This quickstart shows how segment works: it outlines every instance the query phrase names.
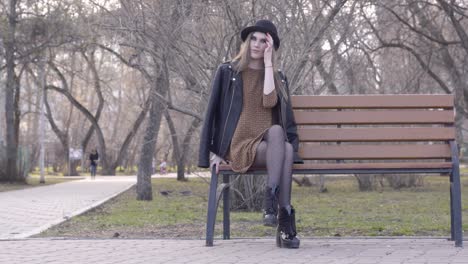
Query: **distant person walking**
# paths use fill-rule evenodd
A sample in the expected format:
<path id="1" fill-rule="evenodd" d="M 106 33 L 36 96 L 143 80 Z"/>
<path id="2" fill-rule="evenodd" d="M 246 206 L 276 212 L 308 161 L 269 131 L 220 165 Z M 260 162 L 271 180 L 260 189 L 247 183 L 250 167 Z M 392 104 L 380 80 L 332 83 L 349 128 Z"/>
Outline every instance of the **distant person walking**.
<path id="1" fill-rule="evenodd" d="M 163 159 L 161 162 L 160 166 L 159 164 L 160 169 L 160 173 L 161 175 L 166 174 L 167 170 L 167 164 L 165 160 Z"/>
<path id="2" fill-rule="evenodd" d="M 91 151 L 91 154 L 89 156 L 90 166 L 90 170 L 92 179 L 95 179 L 97 168 L 97 163 L 99 159 L 99 155 L 96 148 Z"/>

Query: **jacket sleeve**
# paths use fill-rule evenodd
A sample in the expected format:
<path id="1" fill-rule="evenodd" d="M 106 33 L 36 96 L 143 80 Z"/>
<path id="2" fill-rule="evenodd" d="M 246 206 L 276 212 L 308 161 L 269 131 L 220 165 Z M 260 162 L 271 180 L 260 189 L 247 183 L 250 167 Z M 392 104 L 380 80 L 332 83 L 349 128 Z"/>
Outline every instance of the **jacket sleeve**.
<path id="1" fill-rule="evenodd" d="M 291 97 L 289 89 L 289 84 L 286 76 L 284 75 L 283 74 L 284 78 L 285 84 L 288 97 L 286 107 L 286 131 L 289 141 L 293 147 L 294 151 L 294 156 L 293 157 L 294 163 L 304 163 L 304 162 L 300 157 L 298 153 L 299 143 L 299 138 L 297 132 L 297 126 L 295 120 L 294 114 L 292 108 Z"/>
<path id="2" fill-rule="evenodd" d="M 213 142 L 213 138 L 215 131 L 216 124 L 215 123 L 216 119 L 215 117 L 218 112 L 218 105 L 220 101 L 221 88 L 222 80 L 222 68 L 221 64 L 218 68 L 213 81 L 212 84 L 211 92 L 200 136 L 199 156 L 198 167 L 205 168 L 209 168 L 209 153 L 212 148 Z"/>

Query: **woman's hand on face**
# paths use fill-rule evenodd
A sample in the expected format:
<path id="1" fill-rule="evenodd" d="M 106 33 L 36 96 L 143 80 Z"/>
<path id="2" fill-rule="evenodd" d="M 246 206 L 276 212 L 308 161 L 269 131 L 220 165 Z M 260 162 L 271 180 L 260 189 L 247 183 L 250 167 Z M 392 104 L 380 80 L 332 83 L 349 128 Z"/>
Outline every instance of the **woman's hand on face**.
<path id="1" fill-rule="evenodd" d="M 219 172 L 219 166 L 221 162 L 226 163 L 222 158 L 217 155 L 213 155 L 210 160 L 210 171 L 212 171 L 212 167 L 215 166 L 216 166 L 216 174 L 220 173 Z"/>
<path id="2" fill-rule="evenodd" d="M 265 66 L 271 66 L 272 64 L 272 50 L 274 45 L 274 41 L 270 34 L 268 33 L 266 33 L 266 44 L 267 46 L 264 51 L 264 62 Z"/>

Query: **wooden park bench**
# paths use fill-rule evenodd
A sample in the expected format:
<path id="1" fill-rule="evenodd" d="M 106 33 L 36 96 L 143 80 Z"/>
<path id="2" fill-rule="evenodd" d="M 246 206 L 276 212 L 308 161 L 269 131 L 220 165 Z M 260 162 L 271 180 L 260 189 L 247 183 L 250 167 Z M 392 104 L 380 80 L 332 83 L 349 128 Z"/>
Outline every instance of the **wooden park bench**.
<path id="1" fill-rule="evenodd" d="M 306 163 L 293 165 L 293 174 L 387 174 L 432 173 L 450 176 L 451 240 L 455 241 L 455 246 L 462 247 L 463 240 L 462 231 L 461 193 L 459 167 L 458 148 L 455 139 L 454 114 L 454 95 L 338 95 L 336 96 L 292 96 L 291 98 L 300 140 L 299 154 Z M 213 246 L 215 221 L 219 198 L 223 196 L 223 239 L 230 239 L 229 181 L 231 175 L 238 174 L 231 170 L 229 165 L 221 165 L 219 175 L 212 171 L 208 205 L 206 237 L 206 246 Z M 266 174 L 266 168 L 248 170 L 247 174 Z M 223 183 L 218 186 L 218 177 L 222 175 Z"/>

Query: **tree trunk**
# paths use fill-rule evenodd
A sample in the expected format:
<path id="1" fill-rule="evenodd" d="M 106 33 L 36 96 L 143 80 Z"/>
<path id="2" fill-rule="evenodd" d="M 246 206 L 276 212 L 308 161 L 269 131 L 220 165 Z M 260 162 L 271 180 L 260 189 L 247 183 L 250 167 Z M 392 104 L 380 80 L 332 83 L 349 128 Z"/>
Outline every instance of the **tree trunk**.
<path id="1" fill-rule="evenodd" d="M 167 110 L 164 115 L 165 115 L 171 135 L 171 139 L 173 144 L 173 149 L 175 158 L 177 165 L 177 181 L 186 181 L 185 174 L 185 168 L 187 161 L 187 156 L 190 151 L 190 142 L 195 131 L 199 127 L 201 120 L 197 118 L 193 120 L 183 140 L 182 145 L 179 144 L 179 140 L 177 131 L 170 115 Z"/>
<path id="2" fill-rule="evenodd" d="M 185 174 L 184 176 L 185 170 L 185 161 L 181 153 L 181 146 L 180 146 L 176 128 L 175 127 L 174 123 L 167 109 L 164 113 L 165 118 L 167 122 L 171 136 L 172 143 L 173 147 L 173 151 L 177 166 L 177 180 L 180 181 L 185 181 Z"/>
<path id="3" fill-rule="evenodd" d="M 185 159 L 181 158 L 182 159 L 177 159 L 177 180 L 180 181 L 187 181 L 187 179 L 185 177 L 185 169 L 186 163 Z"/>
<path id="4" fill-rule="evenodd" d="M 95 50 L 91 50 L 89 58 L 85 51 L 81 52 L 82 56 L 86 61 L 93 76 L 93 86 L 97 96 L 98 100 L 98 106 L 96 112 L 93 117 L 95 121 L 90 127 L 82 143 L 82 149 L 86 149 L 90 139 L 93 134 L 96 130 L 101 130 L 98 124 L 104 105 L 104 99 L 100 83 L 99 75 L 98 71 L 96 67 L 95 56 Z M 97 131 L 98 135 L 98 139 L 99 159 L 104 172 L 107 171 L 109 164 L 107 157 L 105 142 L 104 138 L 99 135 L 100 131 Z M 112 174 L 115 175 L 115 172 Z M 107 174 L 103 173 L 101 174 Z"/>
<path id="5" fill-rule="evenodd" d="M 149 201 L 153 199 L 152 194 L 151 176 L 152 174 L 152 162 L 158 134 L 162 117 L 162 114 L 165 110 L 165 105 L 161 103 L 157 96 L 158 91 L 161 95 L 166 95 L 168 90 L 168 75 L 162 69 L 158 74 L 156 82 L 152 87 L 150 92 L 151 104 L 150 112 L 141 152 L 140 156 L 140 160 L 138 164 L 137 181 L 137 200 L 145 200 Z"/>
<path id="6" fill-rule="evenodd" d="M 14 181 L 24 181 L 26 180 L 19 175 L 17 168 L 18 142 L 18 138 L 17 123 L 18 123 L 15 106 L 15 101 L 18 91 L 19 81 L 15 72 L 15 39 L 17 20 L 17 14 L 16 10 L 17 0 L 10 0 L 9 4 L 8 25 L 6 37 L 4 41 L 7 77 L 6 83 L 5 100 L 5 110 L 6 132 L 6 171 L 1 180 L 13 182 Z"/>
<path id="7" fill-rule="evenodd" d="M 196 130 L 197 130 L 201 123 L 201 119 L 194 119 L 186 134 L 182 144 L 182 152 L 181 159 L 183 162 L 183 167 L 187 166 L 188 156 L 191 152 L 191 146 L 190 141 L 191 143 L 193 135 Z M 177 180 L 179 181 L 186 180 L 184 176 L 184 178 L 179 177 L 179 173 L 178 171 Z M 190 163 L 187 170 L 187 174 L 190 174 Z"/>
<path id="8" fill-rule="evenodd" d="M 140 160 L 138 164 L 137 183 L 137 200 L 145 200 L 149 201 L 153 199 L 152 192 L 151 178 L 152 172 L 152 158 L 154 154 L 154 147 L 156 143 L 156 137 L 159 131 L 160 124 L 161 120 L 161 114 L 163 106 L 156 100 L 152 100 L 152 102 L 149 114 L 149 120 L 148 120 L 140 157 Z"/>
<path id="9" fill-rule="evenodd" d="M 143 108 L 138 117 L 134 123 L 130 131 L 124 141 L 122 145 L 118 154 L 117 158 L 114 163 L 109 166 L 104 172 L 106 172 L 102 174 L 109 175 L 115 175 L 116 168 L 121 164 L 124 158 L 124 157 L 128 155 L 128 149 L 132 141 L 139 129 L 144 120 L 145 117 L 151 104 L 151 102 L 150 98 L 148 98 Z"/>
<path id="10" fill-rule="evenodd" d="M 376 182 L 375 175 L 361 174 L 356 174 L 354 175 L 358 181 L 359 191 L 371 191 L 375 190 L 376 184 Z"/>
<path id="11" fill-rule="evenodd" d="M 382 175 L 382 176 L 389 184 L 393 189 L 398 190 L 402 188 L 410 188 L 423 186 L 424 180 L 423 176 L 419 174 L 398 174 L 394 175 Z"/>

